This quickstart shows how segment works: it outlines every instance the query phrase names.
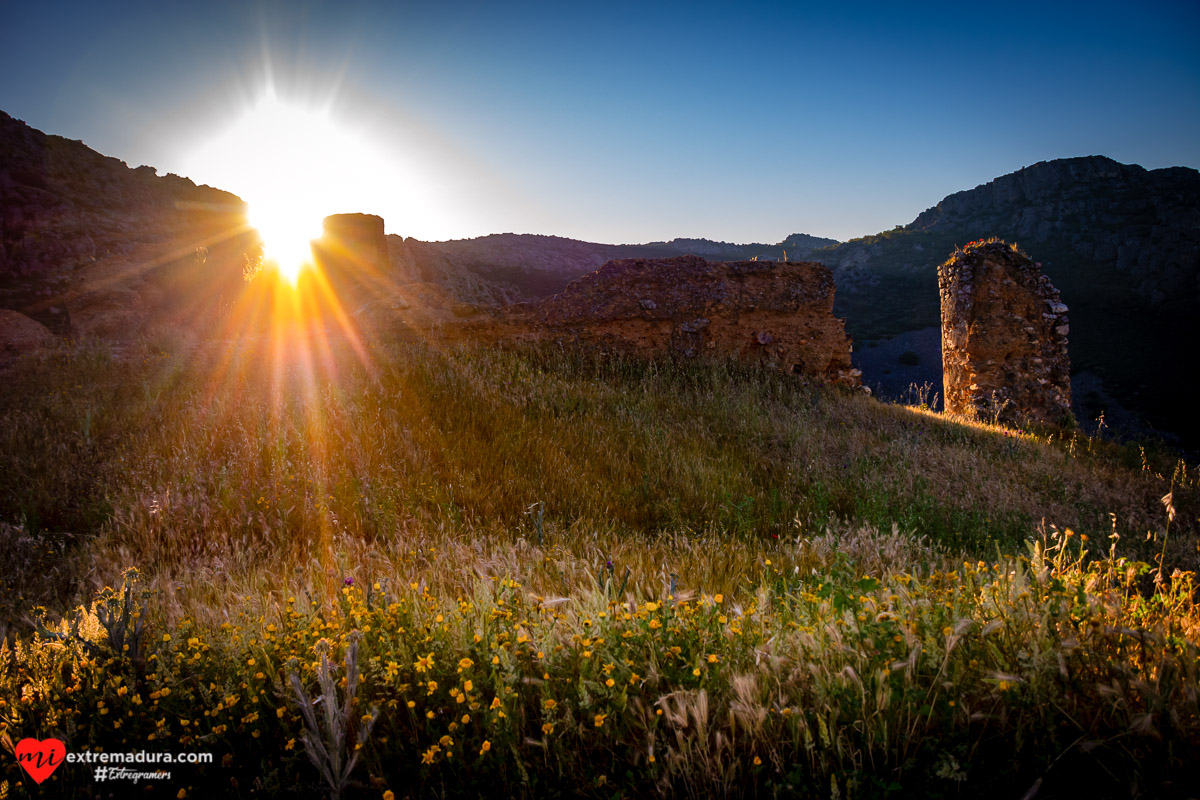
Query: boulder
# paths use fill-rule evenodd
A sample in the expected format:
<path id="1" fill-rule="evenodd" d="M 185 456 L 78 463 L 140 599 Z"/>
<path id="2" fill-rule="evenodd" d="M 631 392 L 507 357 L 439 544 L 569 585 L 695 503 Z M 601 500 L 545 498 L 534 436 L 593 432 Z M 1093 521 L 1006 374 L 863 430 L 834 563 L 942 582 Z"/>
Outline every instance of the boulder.
<path id="1" fill-rule="evenodd" d="M 52 344 L 56 338 L 46 326 L 14 310 L 0 309 L 0 354 L 13 355 L 25 353 Z"/>

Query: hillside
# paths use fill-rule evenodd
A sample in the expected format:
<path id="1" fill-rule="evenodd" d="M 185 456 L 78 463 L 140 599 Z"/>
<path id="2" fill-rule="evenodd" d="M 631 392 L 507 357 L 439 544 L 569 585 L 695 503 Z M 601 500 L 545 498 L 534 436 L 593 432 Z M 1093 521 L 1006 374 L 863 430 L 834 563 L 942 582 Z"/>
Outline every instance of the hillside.
<path id="1" fill-rule="evenodd" d="M 1190 578 L 1171 569 L 1196 566 L 1195 467 L 1084 437 L 1017 434 L 725 362 L 600 359 L 554 347 L 514 350 L 450 346 L 410 336 L 375 341 L 366 355 L 351 338 L 321 336 L 306 348 L 282 335 L 183 348 L 152 340 L 120 360 L 93 346 L 71 346 L 9 366 L 0 393 L 0 557 L 4 557 L 0 708 L 19 709 L 19 730 L 134 751 L 144 745 L 210 748 L 225 760 L 187 767 L 189 795 L 232 798 L 261 778 L 263 793 L 314 795 L 344 786 L 342 797 L 415 796 L 825 796 L 829 789 L 865 798 L 964 792 L 976 797 L 1014 797 L 1039 784 L 1047 796 L 1167 795 L 1191 779 L 1200 747 L 1196 645 L 1200 624 Z M 87 797 L 81 772 L 62 769 L 45 784 L 46 796 Z M 355 752 L 364 745 L 350 781 L 325 780 L 315 765 Z M 314 701 L 344 738 L 319 756 Z M 14 759 L 0 761 L 9 785 L 23 778 Z M 1158 573 L 1127 558 L 1167 562 Z M 104 583 L 97 610 L 80 609 Z"/>
<path id="2" fill-rule="evenodd" d="M 836 309 L 860 344 L 938 324 L 936 268 L 958 245 L 993 235 L 1017 243 L 1039 261 L 1071 310 L 1071 352 L 1073 371 L 1096 373 L 1113 397 L 1145 414 L 1158 428 L 1178 434 L 1193 446 L 1200 442 L 1200 427 L 1192 409 L 1199 378 L 1181 362 L 1184 345 L 1200 337 L 1200 172 L 1183 168 L 1148 170 L 1098 156 L 1038 163 L 971 190 L 949 196 L 906 226 L 819 250 L 810 257 L 834 269 L 839 288 Z"/>
<path id="3" fill-rule="evenodd" d="M 119 329 L 136 330 L 151 310 L 175 323 L 208 312 L 224 291 L 227 302 L 241 278 L 244 252 L 250 245 L 243 201 L 231 194 L 172 174 L 160 177 L 152 167 L 129 168 L 124 162 L 100 154 L 77 141 L 42 133 L 0 111 L 0 307 L 20 311 L 62 334 L 110 333 Z"/>

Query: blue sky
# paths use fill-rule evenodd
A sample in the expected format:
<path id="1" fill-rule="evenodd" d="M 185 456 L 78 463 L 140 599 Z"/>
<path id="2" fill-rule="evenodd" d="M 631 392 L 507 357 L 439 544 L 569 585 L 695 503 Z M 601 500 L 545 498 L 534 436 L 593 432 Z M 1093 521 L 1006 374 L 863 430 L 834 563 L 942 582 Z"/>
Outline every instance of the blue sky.
<path id="1" fill-rule="evenodd" d="M 384 214 L 389 232 L 430 239 L 510 231 L 553 234 L 604 242 L 635 242 L 685 237 L 774 242 L 796 231 L 846 240 L 906 223 L 944 196 L 1041 160 L 1097 153 L 1150 168 L 1200 165 L 1200 4 L 1195 2 L 1058 4 L 552 3 L 367 3 L 281 2 L 29 3 L 0 0 L 0 108 L 42 130 L 81 140 L 105 154 L 213 183 L 213 176 L 196 173 L 193 154 L 224 129 L 271 83 L 282 98 L 323 104 L 397 160 L 380 195 L 408 198 L 352 210 Z"/>

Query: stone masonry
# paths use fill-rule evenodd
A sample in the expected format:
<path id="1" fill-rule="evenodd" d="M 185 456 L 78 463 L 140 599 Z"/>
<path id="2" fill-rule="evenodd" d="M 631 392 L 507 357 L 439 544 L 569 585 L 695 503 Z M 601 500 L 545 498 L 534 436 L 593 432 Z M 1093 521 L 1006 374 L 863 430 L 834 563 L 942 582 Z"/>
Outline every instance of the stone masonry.
<path id="1" fill-rule="evenodd" d="M 322 237 L 313 244 L 318 263 L 343 307 L 351 312 L 379 297 L 390 282 L 390 260 L 385 235 L 384 220 L 376 215 L 357 213 L 330 215 L 324 219 Z"/>
<path id="2" fill-rule="evenodd" d="M 835 288 L 831 271 L 819 263 L 758 261 L 710 262 L 698 256 L 611 261 L 570 283 L 562 292 L 538 301 L 489 309 L 456 302 L 437 287 L 423 283 L 397 284 L 387 265 L 382 218 L 364 214 L 342 214 L 326 218 L 324 235 L 314 246 L 318 262 L 342 308 L 364 322 L 381 311 L 394 323 L 444 340 L 469 339 L 487 342 L 555 342 L 640 357 L 731 357 L 850 387 L 861 386 L 861 372 L 853 367 L 843 321 L 832 314 Z"/>
<path id="3" fill-rule="evenodd" d="M 704 354 L 753 362 L 847 386 L 859 387 L 861 373 L 850 364 L 851 344 L 844 331 L 844 321 L 833 315 L 835 285 L 830 270 L 818 263 L 757 261 L 710 262 L 695 255 L 670 258 L 611 261 L 596 271 L 572 282 L 563 292 L 535 303 L 513 305 L 501 311 L 507 322 L 524 330 L 512 338 L 576 343 L 647 358 L 666 355 L 690 357 Z"/>
<path id="4" fill-rule="evenodd" d="M 941 310 L 945 411 L 1007 424 L 1034 423 L 1062 424 L 1070 419 L 1071 402 L 1067 307 L 1040 267 L 1014 245 L 994 240 L 974 242 L 955 252 L 938 270 Z"/>

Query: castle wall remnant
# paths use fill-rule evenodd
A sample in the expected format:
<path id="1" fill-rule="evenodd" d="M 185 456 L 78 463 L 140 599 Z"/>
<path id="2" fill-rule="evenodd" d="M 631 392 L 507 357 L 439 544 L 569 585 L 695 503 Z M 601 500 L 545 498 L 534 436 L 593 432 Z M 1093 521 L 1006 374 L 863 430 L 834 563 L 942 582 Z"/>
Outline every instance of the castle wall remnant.
<path id="1" fill-rule="evenodd" d="M 570 283 L 563 292 L 538 302 L 508 307 L 503 316 L 526 331 L 515 338 L 574 342 L 643 357 L 715 355 L 755 362 L 849 386 L 860 386 L 860 371 L 852 367 L 844 321 L 833 316 L 834 286 L 831 270 L 817 263 L 760 261 L 710 262 L 695 255 L 672 258 L 616 260 Z"/>
<path id="2" fill-rule="evenodd" d="M 1062 424 L 1071 417 L 1071 398 L 1067 308 L 1039 265 L 1014 245 L 994 240 L 972 243 L 954 253 L 938 270 L 941 311 L 945 411 L 1012 424 L 1027 422 Z"/>
<path id="3" fill-rule="evenodd" d="M 353 311 L 380 295 L 388 281 L 390 259 L 385 235 L 384 220 L 379 216 L 360 213 L 347 213 L 328 216 L 323 220 L 323 235 L 313 246 L 318 263 L 344 308 Z"/>

